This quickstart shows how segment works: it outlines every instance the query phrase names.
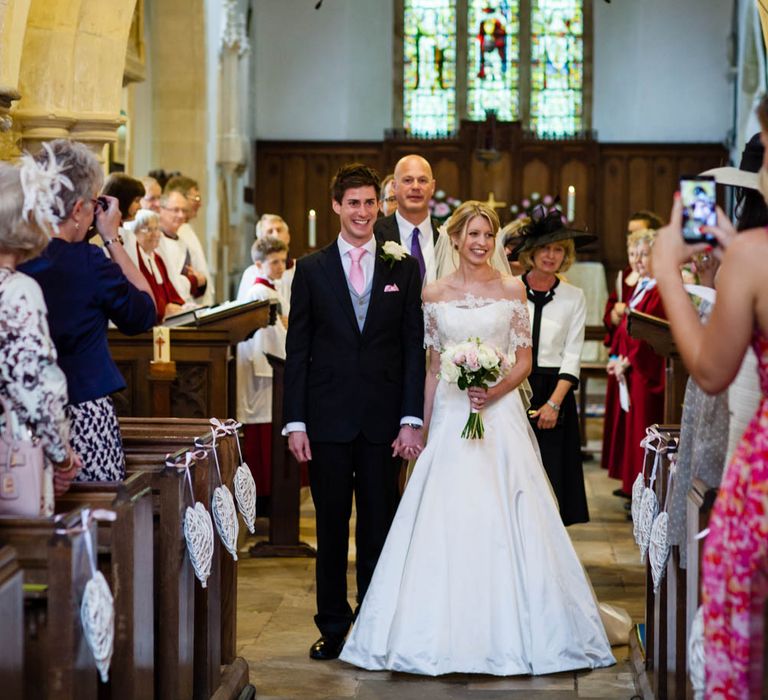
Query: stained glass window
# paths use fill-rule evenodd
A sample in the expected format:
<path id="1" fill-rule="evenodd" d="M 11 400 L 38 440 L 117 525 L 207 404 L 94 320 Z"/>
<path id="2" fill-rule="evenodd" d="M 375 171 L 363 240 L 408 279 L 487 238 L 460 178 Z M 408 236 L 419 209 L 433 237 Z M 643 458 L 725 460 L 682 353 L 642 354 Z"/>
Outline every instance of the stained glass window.
<path id="1" fill-rule="evenodd" d="M 584 114 L 584 0 L 401 0 L 404 12 L 403 35 L 403 126 L 414 135 L 432 136 L 455 132 L 459 117 L 481 122 L 489 109 L 495 111 L 497 119 L 507 121 L 522 119 L 527 127 L 541 135 L 571 136 L 589 126 Z"/>
<path id="2" fill-rule="evenodd" d="M 404 127 L 414 134 L 428 136 L 448 134 L 454 131 L 456 126 L 456 0 L 404 0 L 404 78 L 403 103 Z"/>
<path id="3" fill-rule="evenodd" d="M 531 73 L 530 128 L 541 134 L 572 134 L 582 129 L 583 45 L 583 25 L 582 0 L 531 0 Z"/>
<path id="4" fill-rule="evenodd" d="M 467 81 L 467 113 L 469 119 L 479 121 L 486 119 L 486 110 L 495 110 L 498 119 L 510 122 L 519 118 L 519 0 L 469 0 L 468 8 Z"/>

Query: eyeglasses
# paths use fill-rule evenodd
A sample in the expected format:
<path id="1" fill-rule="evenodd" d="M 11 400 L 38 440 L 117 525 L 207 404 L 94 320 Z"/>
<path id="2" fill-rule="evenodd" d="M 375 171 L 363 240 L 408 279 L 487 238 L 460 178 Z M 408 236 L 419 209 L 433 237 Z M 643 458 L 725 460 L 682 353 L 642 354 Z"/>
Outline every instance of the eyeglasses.
<path id="1" fill-rule="evenodd" d="M 395 196 L 391 196 L 383 199 L 384 202 L 389 203 L 395 203 L 397 200 Z"/>
<path id="2" fill-rule="evenodd" d="M 169 211 L 175 214 L 187 215 L 188 211 L 186 208 L 178 207 L 172 207 L 162 206 L 161 208 L 167 211 Z"/>

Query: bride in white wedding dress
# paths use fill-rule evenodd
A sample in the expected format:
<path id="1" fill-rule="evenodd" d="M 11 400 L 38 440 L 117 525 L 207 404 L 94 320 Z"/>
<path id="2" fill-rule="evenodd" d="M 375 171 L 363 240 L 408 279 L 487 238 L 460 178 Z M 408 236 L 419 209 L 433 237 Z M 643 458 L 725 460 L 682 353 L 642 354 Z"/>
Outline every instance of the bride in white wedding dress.
<path id="1" fill-rule="evenodd" d="M 530 332 L 524 286 L 512 276 L 504 276 L 489 264 L 494 252 L 498 220 L 493 210 L 478 202 L 466 202 L 453 214 L 448 230 L 459 269 L 424 289 L 425 343 L 429 349 L 429 368 L 425 388 L 425 424 L 429 426 L 427 445 L 415 465 L 358 616 L 340 658 L 361 668 L 433 675 L 457 672 L 503 675 L 552 673 L 615 664 L 591 587 L 560 518 L 518 388 L 531 368 Z M 508 375 L 491 388 L 464 391 L 438 378 L 441 348 L 471 337 L 493 345 L 517 362 Z M 470 410 L 470 396 L 474 407 L 482 409 L 486 437 L 474 440 L 460 438 Z"/>

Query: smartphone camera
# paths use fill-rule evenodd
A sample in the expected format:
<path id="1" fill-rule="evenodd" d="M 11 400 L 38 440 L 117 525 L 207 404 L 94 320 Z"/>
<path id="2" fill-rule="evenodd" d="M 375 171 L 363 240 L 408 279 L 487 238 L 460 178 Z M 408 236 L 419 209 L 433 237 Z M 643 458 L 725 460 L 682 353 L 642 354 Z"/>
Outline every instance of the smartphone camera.
<path id="1" fill-rule="evenodd" d="M 683 238 L 688 243 L 707 243 L 711 245 L 717 245 L 717 240 L 713 235 L 703 232 L 702 227 L 713 226 L 717 223 L 716 205 L 716 192 L 714 176 L 684 176 L 680 181 L 680 190 L 683 209 Z"/>
<path id="2" fill-rule="evenodd" d="M 99 208 L 104 212 L 108 210 L 110 205 L 109 200 L 104 196 L 98 196 L 96 199 L 96 203 Z"/>

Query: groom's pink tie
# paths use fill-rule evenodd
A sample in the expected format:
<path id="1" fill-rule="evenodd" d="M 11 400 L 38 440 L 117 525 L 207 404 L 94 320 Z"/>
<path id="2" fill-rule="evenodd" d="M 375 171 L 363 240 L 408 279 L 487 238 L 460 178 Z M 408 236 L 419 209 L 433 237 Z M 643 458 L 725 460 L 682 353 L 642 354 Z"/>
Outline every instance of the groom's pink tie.
<path id="1" fill-rule="evenodd" d="M 360 262 L 363 255 L 367 252 L 365 248 L 360 247 L 358 248 L 352 248 L 348 253 L 351 260 L 351 265 L 349 275 L 349 281 L 354 290 L 359 294 L 362 294 L 365 288 L 365 282 L 363 270 Z"/>

